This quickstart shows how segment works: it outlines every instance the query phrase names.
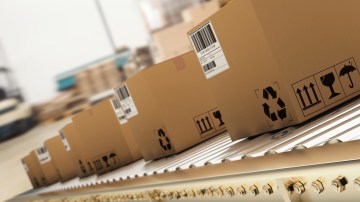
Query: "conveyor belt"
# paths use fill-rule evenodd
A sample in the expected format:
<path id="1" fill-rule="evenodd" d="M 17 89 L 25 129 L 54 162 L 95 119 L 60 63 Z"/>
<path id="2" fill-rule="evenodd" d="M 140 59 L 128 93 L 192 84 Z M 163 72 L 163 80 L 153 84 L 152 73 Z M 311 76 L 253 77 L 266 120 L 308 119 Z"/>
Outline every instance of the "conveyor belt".
<path id="1" fill-rule="evenodd" d="M 18 197 L 18 200 L 36 196 L 35 198 L 45 194 L 48 196 L 55 193 L 60 194 L 75 193 L 90 193 L 88 188 L 92 188 L 92 193 L 98 188 L 100 190 L 108 185 L 114 190 L 121 192 L 141 190 L 142 191 L 164 186 L 165 184 L 169 187 L 176 186 L 193 181 L 196 177 L 192 176 L 192 169 L 195 173 L 204 169 L 204 176 L 198 176 L 199 181 L 209 179 L 223 177 L 223 182 L 229 182 L 229 179 L 225 180 L 226 176 L 234 175 L 233 171 L 226 172 L 223 165 L 237 165 L 236 163 L 244 161 L 251 167 L 252 163 L 257 165 L 255 157 L 262 157 L 258 159 L 275 158 L 286 159 L 288 153 L 296 155 L 300 152 L 324 152 L 315 148 L 322 146 L 334 150 L 347 143 L 334 143 L 341 142 L 347 142 L 360 139 L 360 99 L 355 99 L 347 104 L 321 117 L 298 126 L 293 126 L 277 132 L 264 134 L 255 138 L 242 139 L 232 142 L 228 134 L 224 133 L 179 154 L 170 157 L 148 162 L 141 160 L 101 176 L 92 176 L 82 179 L 76 178 L 64 183 L 58 183 L 51 186 L 36 190 Z M 329 157 L 330 160 L 319 158 L 319 165 L 339 162 L 357 160 L 349 154 L 349 159 L 343 159 L 344 155 L 341 157 Z M 306 165 L 302 165 L 296 162 L 292 165 L 289 159 L 289 163 L 279 162 L 278 169 L 293 168 L 300 168 L 306 166 L 318 164 L 316 163 L 309 163 Z M 258 172 L 268 170 L 276 172 L 276 164 L 272 168 L 269 163 L 269 170 L 265 164 L 262 169 L 254 166 L 254 173 L 257 169 Z M 209 174 L 208 169 L 217 168 L 224 169 L 224 175 L 219 177 L 217 172 Z M 251 168 L 246 168 L 240 169 L 241 165 L 239 168 L 239 175 L 251 173 Z M 161 178 L 168 176 L 166 182 L 161 181 Z M 177 175 L 181 176 L 186 174 L 184 178 L 176 179 Z M 353 142 L 360 146 L 360 141 Z M 294 150 L 299 150 L 296 152 L 288 152 Z M 348 147 L 353 147 L 352 142 Z M 278 184 L 280 178 L 276 178 Z M 287 198 L 292 199 L 290 194 Z M 330 146 L 323 146 L 330 143 Z M 278 185 L 278 190 L 282 187 Z M 299 161 L 302 156 L 300 154 Z"/>

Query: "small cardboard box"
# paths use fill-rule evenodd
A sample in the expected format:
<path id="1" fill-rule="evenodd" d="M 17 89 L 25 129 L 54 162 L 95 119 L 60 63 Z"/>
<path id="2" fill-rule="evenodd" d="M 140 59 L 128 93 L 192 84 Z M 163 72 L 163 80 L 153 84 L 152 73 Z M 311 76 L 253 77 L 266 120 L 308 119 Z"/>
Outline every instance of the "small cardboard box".
<path id="1" fill-rule="evenodd" d="M 131 128 L 140 147 L 142 155 L 145 160 L 151 160 L 176 153 L 188 148 L 225 131 L 225 125 L 221 118 L 221 114 L 208 88 L 207 83 L 199 66 L 195 53 L 192 51 L 175 58 L 161 63 L 147 69 L 139 73 L 127 81 L 122 85 L 114 90 L 119 98 Z"/>
<path id="2" fill-rule="evenodd" d="M 107 99 L 95 105 L 91 108 L 80 113 L 72 118 L 81 140 L 85 146 L 86 152 L 84 155 L 86 162 L 90 162 L 89 169 L 95 169 L 95 172 L 100 175 L 104 173 L 115 169 L 132 162 L 141 158 L 141 155 L 131 155 L 135 153 L 139 154 L 137 145 L 129 144 L 127 141 L 132 134 L 122 130 L 121 126 L 113 108 L 111 101 Z"/>
<path id="3" fill-rule="evenodd" d="M 65 146 L 63 142 L 63 138 L 62 138 L 58 135 L 49 139 L 44 142 L 44 146 L 47 148 L 49 153 L 52 158 L 52 161 L 59 174 L 61 181 L 64 182 L 71 179 L 75 177 L 77 177 L 77 172 L 70 153 L 72 152 L 69 148 L 69 147 L 65 148 Z"/>
<path id="4" fill-rule="evenodd" d="M 358 39 L 360 32 L 360 21 L 356 20 L 360 18 L 360 1 L 297 1 L 275 0 L 271 1 L 255 0 L 243 0 L 231 2 L 213 15 L 188 32 L 189 38 L 194 47 L 210 87 L 222 112 L 230 134 L 233 140 L 258 134 L 278 129 L 305 121 L 359 94 L 360 86 L 360 75 L 357 65 L 360 61 L 360 43 Z"/>
<path id="5" fill-rule="evenodd" d="M 28 155 L 21 159 L 21 161 L 25 170 L 27 174 L 33 187 L 36 188 L 42 187 L 44 185 L 44 181 L 42 179 L 42 174 L 40 174 L 41 170 L 42 169 L 36 170 L 36 166 L 34 169 L 33 161 L 32 163 L 30 155 Z"/>
<path id="6" fill-rule="evenodd" d="M 31 160 L 34 160 L 33 165 L 37 166 L 36 167 L 36 169 L 40 169 L 41 170 L 45 181 L 45 185 L 50 185 L 55 183 L 59 181 L 60 179 L 58 172 L 53 163 L 50 155 L 45 146 L 44 146 L 32 151 L 30 154 L 33 158 L 35 155 L 35 160 L 34 158 Z"/>
<path id="7" fill-rule="evenodd" d="M 166 28 L 153 33 L 152 36 L 156 49 L 155 59 L 155 63 L 158 63 L 190 51 L 192 48 L 191 44 L 186 36 L 186 32 L 193 27 L 193 22 L 183 22 Z"/>
<path id="8" fill-rule="evenodd" d="M 77 174 L 80 178 L 82 178 L 95 174 L 95 169 L 91 166 L 90 161 L 86 159 L 87 153 L 88 148 L 82 140 L 82 137 L 78 133 L 74 124 L 75 123 L 70 123 L 64 127 L 59 131 L 62 142 L 64 146 L 66 151 L 70 152 L 70 158 L 71 158 Z"/>

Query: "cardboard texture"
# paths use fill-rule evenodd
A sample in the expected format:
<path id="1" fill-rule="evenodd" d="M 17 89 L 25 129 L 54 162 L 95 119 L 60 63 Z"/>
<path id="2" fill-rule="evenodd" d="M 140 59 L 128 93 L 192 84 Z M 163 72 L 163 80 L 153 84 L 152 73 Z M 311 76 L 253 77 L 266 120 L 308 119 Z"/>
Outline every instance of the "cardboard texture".
<path id="1" fill-rule="evenodd" d="M 84 111 L 73 117 L 73 121 L 77 131 L 86 150 L 83 155 L 86 163 L 86 169 L 90 170 L 94 169 L 96 173 L 100 175 L 104 173 L 130 163 L 141 158 L 141 155 L 134 156 L 131 154 L 135 154 L 138 149 L 135 144 L 127 144 L 128 136 L 133 135 L 130 133 L 126 133 L 122 130 L 119 122 L 112 105 L 109 99 L 107 99 Z"/>
<path id="2" fill-rule="evenodd" d="M 45 147 L 47 148 L 49 153 L 52 158 L 52 161 L 58 173 L 59 173 L 60 179 L 63 182 L 71 179 L 75 177 L 77 177 L 77 172 L 70 153 L 73 152 L 70 150 L 65 148 L 65 146 L 62 140 L 64 140 L 58 135 L 49 139 L 44 142 Z"/>
<path id="3" fill-rule="evenodd" d="M 59 176 L 54 165 L 53 164 L 50 156 L 45 147 L 42 147 L 32 151 L 30 154 L 30 156 L 34 170 L 37 170 L 38 174 L 39 175 L 46 186 L 53 184 L 59 181 Z"/>
<path id="4" fill-rule="evenodd" d="M 61 129 L 59 132 L 61 134 L 60 137 L 62 137 L 63 145 L 65 146 L 65 150 L 69 150 L 70 158 L 71 158 L 77 174 L 80 178 L 82 178 L 95 174 L 95 170 L 93 169 L 88 169 L 86 168 L 92 167 L 89 160 L 88 162 L 87 159 L 87 150 L 88 148 L 82 140 L 81 136 L 78 133 L 74 124 L 75 123 L 70 123 Z"/>
<path id="5" fill-rule="evenodd" d="M 192 48 L 191 44 L 187 38 L 186 32 L 193 27 L 193 22 L 183 22 L 160 30 L 152 34 L 153 41 L 157 51 L 155 55 L 155 63 L 158 63 L 190 51 Z"/>
<path id="6" fill-rule="evenodd" d="M 214 94 L 225 121 L 230 134 L 233 140 L 258 134 L 278 129 L 305 121 L 359 94 L 360 86 L 360 76 L 358 66 L 360 59 L 360 42 L 358 38 L 360 31 L 359 13 L 360 1 L 342 1 L 338 0 L 330 1 L 321 0 L 317 1 L 297 1 L 275 0 L 271 1 L 249 0 L 232 1 L 216 13 L 188 32 L 189 38 L 195 49 L 205 75 L 208 79 L 208 85 Z"/>
<path id="7" fill-rule="evenodd" d="M 176 58 L 160 63 L 141 72 L 136 75 L 117 88 L 115 90 L 128 119 L 129 124 L 134 133 L 135 138 L 140 148 L 142 155 L 145 160 L 151 160 L 170 155 L 179 152 L 225 131 L 225 125 L 221 118 L 221 114 L 207 86 L 208 85 L 199 66 L 196 56 L 193 51 L 191 51 Z"/>
<path id="8" fill-rule="evenodd" d="M 38 188 L 44 185 L 44 181 L 42 179 L 42 175 L 38 173 L 42 172 L 41 171 L 41 168 L 40 170 L 36 170 L 36 166 L 34 169 L 34 166 L 30 156 L 28 155 L 21 159 L 21 161 L 22 163 L 25 171 L 27 174 L 31 183 L 34 188 Z"/>

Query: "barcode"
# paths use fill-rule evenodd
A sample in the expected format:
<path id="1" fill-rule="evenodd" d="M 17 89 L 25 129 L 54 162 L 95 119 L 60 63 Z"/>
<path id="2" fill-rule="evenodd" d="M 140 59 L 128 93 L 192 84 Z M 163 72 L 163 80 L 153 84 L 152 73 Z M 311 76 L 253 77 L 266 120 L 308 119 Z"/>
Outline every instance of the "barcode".
<path id="1" fill-rule="evenodd" d="M 120 87 L 117 91 L 117 93 L 121 101 L 129 97 L 130 95 L 126 86 L 125 84 L 124 86 Z"/>
<path id="2" fill-rule="evenodd" d="M 125 108 L 125 114 L 127 114 L 131 112 L 132 111 L 131 108 L 127 108 L 126 110 Z"/>
<path id="3" fill-rule="evenodd" d="M 113 99 L 112 102 L 115 109 L 120 109 L 121 107 L 120 101 L 117 99 Z"/>
<path id="4" fill-rule="evenodd" d="M 205 72 L 210 71 L 212 69 L 216 67 L 216 65 L 215 61 L 212 61 L 207 64 L 203 66 L 204 73 Z"/>
<path id="5" fill-rule="evenodd" d="M 210 25 L 211 24 L 208 24 L 196 32 L 191 36 L 192 41 L 195 46 L 196 51 L 199 52 L 204 49 L 217 42 L 216 38 Z"/>
<path id="6" fill-rule="evenodd" d="M 44 147 L 40 147 L 42 148 L 37 149 L 37 153 L 39 154 L 43 154 L 46 153 L 46 148 Z"/>
<path id="7" fill-rule="evenodd" d="M 65 137 L 63 133 L 61 131 L 60 134 L 61 139 L 65 139 Z"/>

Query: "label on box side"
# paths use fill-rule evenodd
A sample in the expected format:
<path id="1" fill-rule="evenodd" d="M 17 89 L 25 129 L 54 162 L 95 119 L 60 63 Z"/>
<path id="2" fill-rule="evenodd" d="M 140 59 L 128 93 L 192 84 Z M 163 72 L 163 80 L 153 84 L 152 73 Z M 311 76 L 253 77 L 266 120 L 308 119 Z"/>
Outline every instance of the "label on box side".
<path id="1" fill-rule="evenodd" d="M 29 169 L 26 163 L 22 160 L 22 163 L 25 171 L 28 172 L 29 172 Z"/>
<path id="2" fill-rule="evenodd" d="M 61 138 L 66 151 L 70 151 L 71 149 L 69 144 L 64 134 L 60 131 L 60 136 Z"/>
<path id="3" fill-rule="evenodd" d="M 111 101 L 115 112 L 119 120 L 120 124 L 122 124 L 127 123 L 127 119 L 125 114 L 121 106 L 121 104 L 119 100 L 120 99 L 115 98 L 114 97 Z"/>
<path id="4" fill-rule="evenodd" d="M 36 150 L 37 157 L 40 163 L 43 164 L 50 161 L 51 159 L 51 158 L 46 148 L 47 147 L 42 147 Z"/>
<path id="5" fill-rule="evenodd" d="M 211 22 L 207 22 L 207 23 L 189 35 L 190 40 L 193 46 L 206 77 L 208 79 L 230 68 L 219 41 L 212 25 Z"/>
<path id="6" fill-rule="evenodd" d="M 138 111 L 130 93 L 126 84 L 125 84 L 116 90 L 116 93 L 120 100 L 120 104 L 125 114 L 127 119 L 137 115 L 138 113 Z"/>

